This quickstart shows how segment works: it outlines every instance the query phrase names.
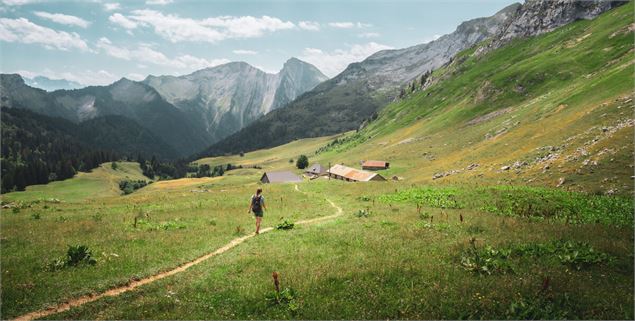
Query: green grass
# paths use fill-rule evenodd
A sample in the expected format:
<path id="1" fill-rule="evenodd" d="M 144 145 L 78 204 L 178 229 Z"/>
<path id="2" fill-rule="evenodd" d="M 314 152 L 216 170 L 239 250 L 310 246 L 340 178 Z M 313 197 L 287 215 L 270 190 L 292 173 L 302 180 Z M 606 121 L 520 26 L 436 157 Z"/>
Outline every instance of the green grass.
<path id="1" fill-rule="evenodd" d="M 629 318 L 633 317 L 632 250 L 631 228 L 611 227 L 601 224 L 568 224 L 557 221 L 536 221 L 529 218 L 497 216 L 474 208 L 452 209 L 422 208 L 434 218 L 427 228 L 428 218 L 421 218 L 414 205 L 401 202 L 372 202 L 382 196 L 407 187 L 400 183 L 380 183 L 358 184 L 339 182 L 313 181 L 299 186 L 315 199 L 324 194 L 332 195 L 333 201 L 345 208 L 345 217 L 313 226 L 299 226 L 287 231 L 276 231 L 247 242 L 238 248 L 180 274 L 118 297 L 101 300 L 53 317 L 75 319 L 96 318 L 119 319 L 142 318 L 173 319 L 305 319 L 332 318 L 355 319 L 406 318 L 419 319 L 442 318 L 512 318 L 523 313 L 566 316 L 570 318 Z M 580 270 L 562 262 L 556 254 L 512 257 L 513 273 L 482 276 L 466 270 L 459 259 L 474 237 L 479 249 L 488 246 L 504 249 L 512 245 L 519 250 L 523 244 L 557 244 L 562 240 L 591 247 L 598 253 L 604 253 L 615 259 L 610 263 L 593 261 Z M 267 299 L 273 290 L 271 274 L 275 271 L 280 273 L 282 287 L 292 289 L 297 308 L 273 305 Z M 551 284 L 544 295 L 539 293 L 545 277 L 550 277 Z M 372 214 L 360 217 L 355 213 L 367 207 Z"/>

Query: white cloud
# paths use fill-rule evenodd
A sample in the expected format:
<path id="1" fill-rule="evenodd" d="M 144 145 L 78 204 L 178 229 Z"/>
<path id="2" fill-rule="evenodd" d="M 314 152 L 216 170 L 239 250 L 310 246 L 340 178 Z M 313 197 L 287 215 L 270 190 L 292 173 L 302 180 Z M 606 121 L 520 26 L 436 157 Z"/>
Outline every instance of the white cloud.
<path id="1" fill-rule="evenodd" d="M 379 33 L 373 32 L 369 32 L 365 33 L 362 33 L 358 34 L 358 37 L 363 38 L 372 38 L 379 37 L 380 35 Z"/>
<path id="2" fill-rule="evenodd" d="M 367 28 L 372 26 L 372 24 L 357 22 L 356 23 L 352 22 L 332 22 L 327 24 L 330 25 L 328 26 L 335 28 L 345 29 L 358 28 Z"/>
<path id="3" fill-rule="evenodd" d="M 112 11 L 117 10 L 121 8 L 121 5 L 118 3 L 105 3 L 103 4 L 104 10 L 108 11 Z"/>
<path id="4" fill-rule="evenodd" d="M 37 11 L 33 13 L 39 17 L 61 24 L 81 27 L 82 28 L 87 28 L 90 24 L 90 22 L 76 16 L 69 15 L 57 13 L 52 13 Z"/>
<path id="5" fill-rule="evenodd" d="M 268 68 L 261 65 L 255 65 L 254 67 L 266 73 L 271 74 L 278 74 L 280 71 L 280 69 L 277 70 Z"/>
<path id="6" fill-rule="evenodd" d="M 327 24 L 331 27 L 338 28 L 346 29 L 355 27 L 355 24 L 351 22 L 332 22 Z"/>
<path id="7" fill-rule="evenodd" d="M 301 21 L 297 24 L 300 29 L 313 31 L 317 31 L 320 29 L 320 25 L 318 22 L 306 21 Z"/>
<path id="8" fill-rule="evenodd" d="M 115 45 L 107 38 L 103 37 L 97 42 L 97 47 L 108 55 L 122 60 L 143 62 L 145 63 L 149 62 L 157 65 L 181 69 L 196 70 L 231 62 L 227 59 L 215 59 L 209 60 L 188 55 L 182 55 L 174 58 L 170 58 L 146 44 L 142 44 L 135 48 L 128 48 Z"/>
<path id="9" fill-rule="evenodd" d="M 146 3 L 146 5 L 165 5 L 169 4 L 173 2 L 173 0 L 148 0 L 144 3 Z"/>
<path id="10" fill-rule="evenodd" d="M 19 6 L 27 4 L 36 2 L 38 0 L 2 0 L 2 3 L 9 6 Z"/>
<path id="11" fill-rule="evenodd" d="M 314 48 L 305 48 L 302 55 L 298 58 L 314 65 L 327 76 L 332 77 L 343 71 L 350 63 L 361 61 L 377 51 L 388 49 L 392 49 L 392 47 L 372 42 L 365 44 L 356 44 L 351 46 L 347 50 L 341 49 L 337 49 L 331 52 L 326 52 L 322 50 Z"/>
<path id="12" fill-rule="evenodd" d="M 43 76 L 52 79 L 64 79 L 76 82 L 85 85 L 107 85 L 117 80 L 117 77 L 109 72 L 104 70 L 86 70 L 79 72 L 63 71 L 65 72 L 56 72 L 47 68 L 42 71 L 36 72 L 25 70 L 19 70 L 14 72 L 26 77 L 31 78 L 38 76 Z"/>
<path id="13" fill-rule="evenodd" d="M 115 13 L 109 17 L 109 21 L 122 27 L 128 30 L 134 29 L 138 27 L 137 23 L 127 18 L 119 13 Z"/>
<path id="14" fill-rule="evenodd" d="M 30 44 L 39 44 L 48 49 L 68 50 L 73 49 L 78 49 L 82 51 L 91 51 L 86 42 L 76 33 L 70 33 L 62 31 L 58 31 L 35 24 L 24 18 L 12 19 L 4 18 L 0 18 L 0 41 L 15 42 Z"/>
<path id="15" fill-rule="evenodd" d="M 126 75 L 126 78 L 137 81 L 141 81 L 141 80 L 145 79 L 145 76 L 137 73 L 130 73 Z"/>
<path id="16" fill-rule="evenodd" d="M 247 50 L 237 49 L 239 50 L 235 50 L 231 51 L 235 54 L 240 55 L 255 55 L 259 53 L 256 51 L 251 50 Z"/>
<path id="17" fill-rule="evenodd" d="M 136 10 L 126 17 L 140 25 L 153 28 L 155 32 L 162 37 L 174 43 L 187 41 L 200 42 L 208 42 L 212 43 L 233 38 L 251 38 L 263 36 L 266 33 L 295 28 L 295 26 L 292 22 L 286 21 L 286 22 L 274 17 L 264 16 L 260 17 L 246 16 L 237 17 L 231 16 L 225 16 L 213 17 L 200 20 L 188 18 L 183 18 L 177 15 L 170 14 L 166 14 L 153 10 Z"/>

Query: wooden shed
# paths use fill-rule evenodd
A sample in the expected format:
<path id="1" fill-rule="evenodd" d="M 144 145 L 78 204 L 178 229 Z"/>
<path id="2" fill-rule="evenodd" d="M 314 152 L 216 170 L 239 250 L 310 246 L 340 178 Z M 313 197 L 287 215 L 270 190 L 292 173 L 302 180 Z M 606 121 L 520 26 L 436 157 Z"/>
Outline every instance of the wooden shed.
<path id="1" fill-rule="evenodd" d="M 379 181 L 385 181 L 386 179 L 379 174 L 366 171 L 360 170 L 342 165 L 337 164 L 330 168 L 328 174 L 331 178 L 340 179 L 346 181 L 358 182 Z"/>
<path id="2" fill-rule="evenodd" d="M 381 170 L 388 169 L 390 164 L 387 162 L 383 161 L 369 160 L 365 160 L 367 161 L 362 161 L 362 169 L 367 170 Z"/>

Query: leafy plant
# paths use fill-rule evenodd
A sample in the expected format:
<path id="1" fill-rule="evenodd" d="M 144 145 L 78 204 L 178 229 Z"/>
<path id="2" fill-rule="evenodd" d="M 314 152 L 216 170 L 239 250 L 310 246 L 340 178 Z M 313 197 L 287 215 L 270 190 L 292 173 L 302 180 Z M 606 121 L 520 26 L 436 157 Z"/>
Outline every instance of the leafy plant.
<path id="1" fill-rule="evenodd" d="M 366 209 L 361 209 L 354 213 L 356 217 L 361 218 L 365 218 L 370 216 L 370 211 Z"/>
<path id="2" fill-rule="evenodd" d="M 280 306 L 284 308 L 292 313 L 298 312 L 300 306 L 298 301 L 296 298 L 296 294 L 294 290 L 290 288 L 285 288 L 279 292 L 273 291 L 265 296 L 265 300 L 271 305 L 275 305 Z"/>
<path id="3" fill-rule="evenodd" d="M 39 220 L 41 218 L 41 214 L 37 212 L 35 212 L 31 214 L 31 218 L 35 220 Z"/>
<path id="4" fill-rule="evenodd" d="M 276 225 L 276 229 L 281 230 L 289 230 L 294 228 L 294 223 L 290 222 L 285 219 L 286 220 L 282 220 L 284 221 Z"/>
<path id="5" fill-rule="evenodd" d="M 572 304 L 568 294 L 565 293 L 562 297 L 555 299 L 551 297 L 539 294 L 534 297 L 521 297 L 511 303 L 505 314 L 507 319 L 518 320 L 555 320 L 578 319 L 570 313 Z"/>
<path id="6" fill-rule="evenodd" d="M 475 239 L 471 239 L 470 242 L 470 247 L 465 251 L 463 253 L 460 259 L 460 263 L 462 267 L 469 271 L 481 274 L 503 273 L 513 272 L 513 269 L 507 260 L 511 254 L 511 250 L 503 250 L 505 251 L 496 250 L 488 246 L 481 249 L 476 248 Z"/>
<path id="7" fill-rule="evenodd" d="M 54 271 L 70 267 L 76 267 L 85 265 L 92 266 L 96 265 L 97 261 L 93 258 L 92 253 L 88 247 L 84 245 L 69 245 L 66 256 L 57 258 L 45 265 L 44 269 L 47 271 Z"/>

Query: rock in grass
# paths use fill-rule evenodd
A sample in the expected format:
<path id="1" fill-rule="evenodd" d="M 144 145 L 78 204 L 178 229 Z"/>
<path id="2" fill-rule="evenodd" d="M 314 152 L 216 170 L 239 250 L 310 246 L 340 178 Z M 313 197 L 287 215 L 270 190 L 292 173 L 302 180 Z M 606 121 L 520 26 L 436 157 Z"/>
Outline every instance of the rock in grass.
<path id="1" fill-rule="evenodd" d="M 557 187 L 561 187 L 565 182 L 566 181 L 564 177 L 561 177 L 559 180 L 557 185 L 555 186 Z"/>

